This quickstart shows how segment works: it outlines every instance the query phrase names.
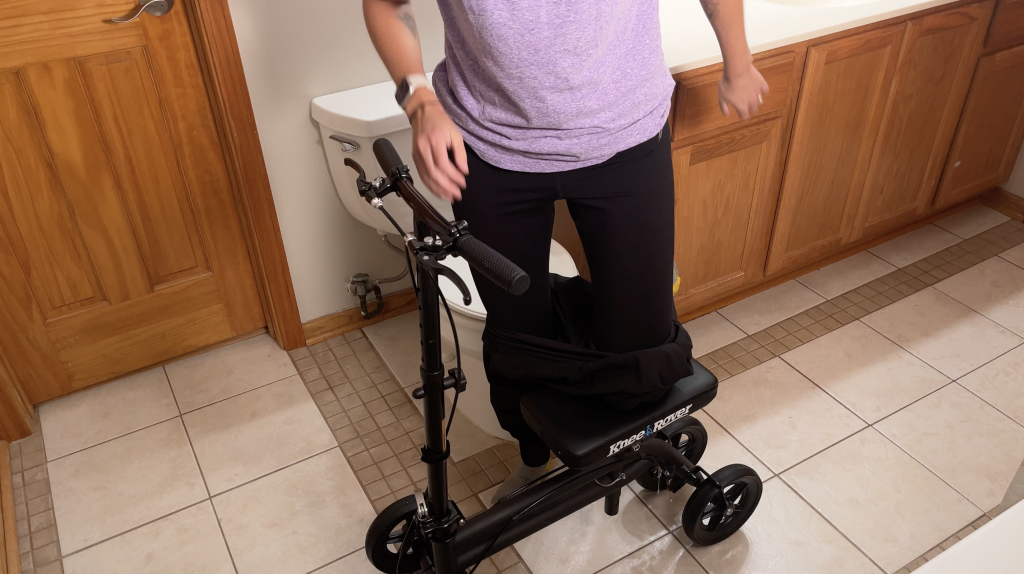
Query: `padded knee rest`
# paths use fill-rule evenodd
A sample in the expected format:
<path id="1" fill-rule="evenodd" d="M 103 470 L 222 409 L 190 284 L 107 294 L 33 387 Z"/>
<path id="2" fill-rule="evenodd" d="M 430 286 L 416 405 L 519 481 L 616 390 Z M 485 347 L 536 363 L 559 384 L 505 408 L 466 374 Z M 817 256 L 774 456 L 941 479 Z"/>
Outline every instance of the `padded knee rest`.
<path id="1" fill-rule="evenodd" d="M 526 421 L 557 456 L 570 468 L 585 468 L 593 466 L 631 444 L 677 419 L 701 409 L 712 401 L 717 392 L 718 381 L 714 375 L 695 360 L 691 359 L 694 374 L 677 382 L 661 399 L 642 404 L 632 410 L 619 410 L 596 398 L 566 395 L 550 389 L 545 389 L 528 394 L 520 400 L 521 409 Z"/>

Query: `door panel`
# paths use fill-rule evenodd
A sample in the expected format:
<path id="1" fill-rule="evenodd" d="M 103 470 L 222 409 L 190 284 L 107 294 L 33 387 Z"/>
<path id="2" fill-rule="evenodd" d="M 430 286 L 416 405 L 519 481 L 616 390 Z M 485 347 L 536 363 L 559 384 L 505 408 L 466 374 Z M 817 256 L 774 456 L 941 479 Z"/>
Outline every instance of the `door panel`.
<path id="1" fill-rule="evenodd" d="M 1024 138 L 1024 45 L 983 57 L 977 68 L 969 95 L 935 201 L 936 208 L 947 207 L 966 200 L 1008 180 Z"/>
<path id="2" fill-rule="evenodd" d="M 991 1 L 910 21 L 899 64 L 864 193 L 864 200 L 856 226 L 855 237 L 878 235 L 915 220 L 930 207 L 950 147 L 982 45 L 993 6 Z"/>
<path id="3" fill-rule="evenodd" d="M 776 199 L 772 187 L 780 142 L 782 120 L 775 120 L 675 150 L 673 156 L 676 190 L 676 235 L 675 256 L 682 283 L 676 297 L 677 311 L 684 313 L 723 293 L 762 278 L 765 254 L 773 213 L 770 208 Z"/>
<path id="4" fill-rule="evenodd" d="M 0 221 L 7 230 L 14 256 L 44 316 L 51 318 L 83 306 L 101 301 L 102 297 L 83 242 L 55 171 L 18 72 L 0 74 L 0 161 L 3 177 L 0 181 Z"/>
<path id="5" fill-rule="evenodd" d="M 904 29 L 902 25 L 872 31 L 810 48 L 807 61 L 767 267 L 768 275 L 800 266 L 836 250 L 849 241 L 869 162 L 893 76 Z"/>
<path id="6" fill-rule="evenodd" d="M 145 14 L 130 24 L 111 24 L 104 20 L 125 14 L 135 3 L 127 0 L 84 0 L 75 3 L 21 0 L 0 4 L 0 179 L 0 318 L 13 328 L 0 330 L 0 350 L 34 403 L 260 328 L 265 322 L 237 207 L 185 11 L 181 3 L 163 18 Z"/>

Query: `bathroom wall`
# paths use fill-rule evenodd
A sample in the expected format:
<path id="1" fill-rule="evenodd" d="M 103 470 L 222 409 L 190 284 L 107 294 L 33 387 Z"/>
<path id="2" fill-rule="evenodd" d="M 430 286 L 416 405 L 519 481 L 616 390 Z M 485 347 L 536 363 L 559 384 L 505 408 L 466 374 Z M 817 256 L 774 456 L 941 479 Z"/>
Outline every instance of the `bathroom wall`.
<path id="1" fill-rule="evenodd" d="M 359 0 L 229 0 L 231 11 L 301 316 L 303 322 L 358 305 L 358 300 L 345 290 L 350 276 L 363 271 L 377 278 L 397 274 L 405 262 L 382 245 L 377 232 L 351 218 L 337 197 L 327 165 L 318 128 L 310 116 L 310 100 L 317 96 L 389 80 L 366 32 Z M 432 69 L 443 56 L 443 26 L 434 0 L 413 0 L 427 69 Z M 386 292 L 408 287 L 408 283 L 387 285 Z"/>
<path id="2" fill-rule="evenodd" d="M 1024 146 L 1021 151 L 1016 162 L 1016 166 L 1010 179 L 1007 183 L 1002 186 L 1006 190 L 1019 196 L 1024 197 Z"/>

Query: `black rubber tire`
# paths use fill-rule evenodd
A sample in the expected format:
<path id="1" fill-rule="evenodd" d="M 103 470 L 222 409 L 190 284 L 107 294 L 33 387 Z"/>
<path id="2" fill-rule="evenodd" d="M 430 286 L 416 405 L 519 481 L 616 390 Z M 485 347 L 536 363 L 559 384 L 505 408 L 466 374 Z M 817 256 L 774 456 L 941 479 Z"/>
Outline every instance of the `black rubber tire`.
<path id="1" fill-rule="evenodd" d="M 687 441 L 684 447 L 679 450 L 696 466 L 706 450 L 708 440 L 707 431 L 697 418 L 685 417 L 668 428 L 663 440 L 671 440 L 672 445 L 678 448 L 681 439 L 685 436 Z M 660 471 L 657 467 L 653 468 L 636 479 L 638 484 L 647 491 L 661 491 L 667 489 L 669 477 L 654 475 Z"/>
<path id="2" fill-rule="evenodd" d="M 682 527 L 687 536 L 698 546 L 705 546 L 715 544 L 727 538 L 739 530 L 750 517 L 758 505 L 763 489 L 762 481 L 754 470 L 742 464 L 731 464 L 711 474 L 714 481 L 708 480 L 699 485 L 685 504 L 682 515 Z M 719 497 L 719 488 L 715 483 L 720 485 L 726 496 L 734 499 L 735 509 L 732 515 L 723 517 L 716 527 L 712 524 L 714 515 L 723 514 L 724 508 Z"/>
<path id="3" fill-rule="evenodd" d="M 415 538 L 414 533 L 410 534 L 410 550 L 399 566 L 399 555 L 393 544 L 401 544 L 407 528 L 412 524 L 416 509 L 416 502 L 414 496 L 410 495 L 394 502 L 383 510 L 370 525 L 365 538 L 365 550 L 368 558 L 372 565 L 382 572 L 401 574 L 407 574 L 420 571 L 422 567 L 423 549 L 422 541 Z"/>

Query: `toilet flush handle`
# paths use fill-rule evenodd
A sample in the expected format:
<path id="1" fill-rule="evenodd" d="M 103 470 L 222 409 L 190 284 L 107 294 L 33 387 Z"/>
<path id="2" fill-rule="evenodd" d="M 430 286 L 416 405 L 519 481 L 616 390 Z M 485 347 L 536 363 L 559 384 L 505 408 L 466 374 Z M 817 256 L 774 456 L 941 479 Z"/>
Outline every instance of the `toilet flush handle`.
<path id="1" fill-rule="evenodd" d="M 340 143 L 342 148 L 342 151 L 348 153 L 354 152 L 359 150 L 360 146 L 358 142 L 345 138 L 337 134 L 332 134 L 329 138 Z"/>

